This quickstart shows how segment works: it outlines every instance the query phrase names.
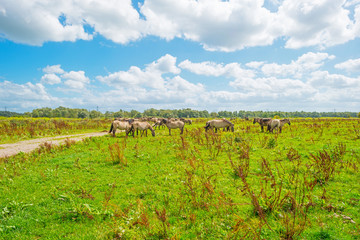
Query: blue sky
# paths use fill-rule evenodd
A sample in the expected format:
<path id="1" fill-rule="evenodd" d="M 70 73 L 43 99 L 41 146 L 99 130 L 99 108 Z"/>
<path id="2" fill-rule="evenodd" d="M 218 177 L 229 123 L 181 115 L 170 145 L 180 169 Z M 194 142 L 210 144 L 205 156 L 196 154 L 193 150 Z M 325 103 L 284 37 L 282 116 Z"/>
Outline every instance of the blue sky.
<path id="1" fill-rule="evenodd" d="M 35 108 L 63 106 L 73 108 L 99 109 L 103 112 L 134 109 L 141 111 L 149 108 L 164 109 L 175 109 L 188 108 L 212 111 L 228 110 L 332 111 L 360 111 L 360 0 L 231 0 L 227 1 L 213 0 L 149 0 L 141 1 L 119 0 L 65 0 L 61 1 L 41 0 L 0 0 L 0 109 L 19 112 L 30 111 Z"/>

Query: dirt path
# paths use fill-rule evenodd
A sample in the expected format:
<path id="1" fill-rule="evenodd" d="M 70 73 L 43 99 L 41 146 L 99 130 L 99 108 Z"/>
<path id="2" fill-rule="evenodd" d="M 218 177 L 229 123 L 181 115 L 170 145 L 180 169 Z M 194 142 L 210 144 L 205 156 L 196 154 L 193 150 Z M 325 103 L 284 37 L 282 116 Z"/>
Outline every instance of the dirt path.
<path id="1" fill-rule="evenodd" d="M 103 136 L 109 133 L 105 132 L 95 132 L 93 133 L 87 133 L 81 134 L 67 135 L 52 137 L 42 138 L 23 141 L 15 143 L 7 144 L 0 144 L 0 158 L 4 158 L 5 157 L 14 155 L 20 153 L 18 152 L 23 152 L 25 153 L 30 152 L 34 150 L 40 146 L 42 144 L 46 142 L 57 145 L 62 143 L 68 138 L 72 140 L 78 141 L 88 137 L 92 137 Z"/>

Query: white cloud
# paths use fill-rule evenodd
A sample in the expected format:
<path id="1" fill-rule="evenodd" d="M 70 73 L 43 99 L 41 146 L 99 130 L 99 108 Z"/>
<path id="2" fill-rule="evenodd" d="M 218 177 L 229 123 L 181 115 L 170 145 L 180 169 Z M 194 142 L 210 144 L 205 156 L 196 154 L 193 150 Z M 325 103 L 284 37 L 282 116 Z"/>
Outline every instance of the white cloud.
<path id="1" fill-rule="evenodd" d="M 179 37 L 199 42 L 208 50 L 232 51 L 238 49 L 242 49 L 246 46 L 262 46 L 272 44 L 273 40 L 278 37 L 278 25 L 274 24 L 275 16 L 268 10 L 264 8 L 262 0 L 232 1 L 198 1 L 186 0 L 182 1 L 170 0 L 146 0 L 140 10 L 146 17 L 150 34 L 156 35 L 169 40 L 175 37 Z"/>
<path id="2" fill-rule="evenodd" d="M 309 80 L 310 84 L 316 87 L 324 88 L 329 89 L 345 89 L 343 88 L 352 89 L 358 89 L 359 92 L 360 90 L 360 78 L 353 78 L 338 74 L 331 74 L 327 71 L 317 71 L 312 73 L 311 72 L 311 76 Z"/>
<path id="3" fill-rule="evenodd" d="M 300 78 L 305 74 L 316 70 L 323 66 L 326 60 L 331 60 L 336 57 L 327 53 L 317 53 L 309 52 L 299 57 L 296 61 L 293 61 L 289 64 L 281 64 L 273 63 L 265 64 L 261 67 L 261 71 L 267 76 L 280 76 L 284 77 L 288 76 L 296 78 Z"/>
<path id="4" fill-rule="evenodd" d="M 73 71 L 67 72 L 62 69 L 60 65 L 55 65 L 49 66 L 49 65 L 42 69 L 47 74 L 44 74 L 41 78 L 41 83 L 52 85 L 59 84 L 63 83 L 62 88 L 58 88 L 64 92 L 71 91 L 73 91 L 77 92 L 84 91 L 90 83 L 90 79 L 86 76 L 84 71 Z"/>
<path id="5" fill-rule="evenodd" d="M 79 0 L 77 3 L 75 8 L 68 12 L 70 19 L 74 17 L 76 21 L 82 21 L 92 26 L 96 32 L 109 39 L 117 43 L 123 44 L 140 39 L 145 33 L 145 21 L 141 19 L 139 14 L 132 6 L 132 0 Z"/>
<path id="6" fill-rule="evenodd" d="M 64 84 L 68 87 L 70 88 L 70 90 L 80 91 L 86 88 L 86 85 L 90 82 L 89 78 L 85 76 L 85 72 L 83 71 L 70 71 L 70 72 L 62 74 L 61 76 L 64 80 Z"/>
<path id="7" fill-rule="evenodd" d="M 41 78 L 41 82 L 45 84 L 49 84 L 52 85 L 61 83 L 61 81 L 60 76 L 59 78 L 56 74 L 50 73 L 48 73 L 44 75 Z"/>
<path id="8" fill-rule="evenodd" d="M 305 0 L 299 1 L 285 0 L 279 8 L 278 14 L 279 22 L 282 22 L 284 30 L 283 35 L 289 37 L 286 43 L 286 47 L 291 48 L 299 48 L 309 46 L 315 46 L 326 47 L 344 43 L 357 37 L 359 37 L 354 29 L 355 22 L 348 17 L 350 13 L 347 9 L 343 8 L 344 0 L 319 0 L 321 1 Z"/>
<path id="9" fill-rule="evenodd" d="M 55 65 L 49 66 L 49 65 L 44 68 L 43 67 L 43 72 L 50 74 L 62 74 L 65 72 L 63 71 L 65 70 L 61 69 L 61 65 L 59 64 L 60 65 Z"/>
<path id="10" fill-rule="evenodd" d="M 33 84 L 29 82 L 24 84 L 19 84 L 13 83 L 9 81 L 0 82 L 0 105 L 7 106 L 13 109 L 25 109 L 34 108 L 45 105 L 52 106 L 56 106 L 57 102 L 58 104 L 60 100 L 48 94 L 44 86 L 40 83 Z"/>
<path id="11" fill-rule="evenodd" d="M 347 70 L 345 71 L 352 72 L 359 72 L 360 70 L 360 58 L 356 59 L 350 59 L 346 61 L 335 65 L 335 68 L 340 69 Z"/>
<path id="12" fill-rule="evenodd" d="M 128 71 L 121 71 L 109 74 L 108 76 L 98 76 L 97 79 L 102 82 L 110 86 L 120 89 L 120 88 L 139 87 L 148 87 L 156 89 L 164 89 L 165 85 L 165 81 L 162 75 L 171 73 L 172 74 L 179 74 L 181 70 L 176 66 L 176 58 L 168 54 L 151 63 L 147 65 L 145 69 L 143 70 L 136 66 L 130 67 Z"/>
<path id="13" fill-rule="evenodd" d="M 246 63 L 245 66 L 248 66 L 246 67 L 257 69 L 264 65 L 265 62 L 261 61 L 260 62 L 258 61 L 251 61 L 253 62 Z"/>
<path id="14" fill-rule="evenodd" d="M 276 0 L 269 0 L 272 11 L 265 8 L 264 0 L 231 0 L 227 1 L 219 0 L 145 0 L 143 4 L 139 6 L 140 12 L 135 9 L 131 0 L 64 0 L 60 1 L 38 0 L 1 0 L 0 5 L 0 34 L 5 38 L 15 42 L 33 45 L 40 45 L 48 41 L 66 41 L 91 40 L 95 35 L 100 35 L 116 43 L 123 44 L 138 40 L 147 36 L 156 36 L 169 40 L 180 38 L 198 42 L 207 50 L 214 51 L 233 51 L 256 46 L 267 46 L 273 44 L 274 40 L 282 38 L 286 40 L 286 48 L 300 48 L 310 46 L 316 46 L 322 48 L 344 43 L 350 40 L 360 37 L 360 6 L 358 0 L 347 1 L 343 0 L 301 0 L 297 1 L 289 0 L 280 1 Z"/>
<path id="15" fill-rule="evenodd" d="M 2 9 L 2 14 L 0 14 L 0 31 L 6 38 L 15 42 L 33 45 L 41 45 L 47 41 L 75 41 L 79 39 L 88 40 L 92 39 L 92 36 L 86 33 L 81 22 L 76 23 L 72 22 L 65 25 L 62 25 L 58 18 L 68 10 L 65 8 L 74 8 L 70 1 L 58 1 L 36 0 L 19 1 L 9 0 L 3 0 L 0 4 L 0 9 Z"/>
<path id="16" fill-rule="evenodd" d="M 255 76 L 253 71 L 251 70 L 246 69 L 242 68 L 240 64 L 236 63 L 230 63 L 225 65 L 223 64 L 219 64 L 212 62 L 208 61 L 199 63 L 193 63 L 189 60 L 185 60 L 179 64 L 179 68 L 180 67 L 198 75 L 211 76 L 220 77 L 218 76 L 235 77 L 242 77 L 246 78 L 253 77 Z"/>
<path id="17" fill-rule="evenodd" d="M 32 45 L 41 45 L 45 42 L 50 41 L 75 41 L 80 39 L 85 40 L 91 40 L 94 34 L 99 33 L 106 38 L 118 43 L 124 44 L 141 38 L 145 30 L 144 21 L 140 19 L 138 12 L 132 6 L 131 0 L 109 0 L 105 1 L 99 0 L 80 0 L 76 1 L 68 0 L 59 1 L 39 0 L 29 0 L 25 1 L 9 0 L 3 0 L 0 4 L 0 31 L 6 38 L 15 42 L 24 43 Z M 96 33 L 89 33 L 85 32 L 85 25 L 92 27 Z"/>

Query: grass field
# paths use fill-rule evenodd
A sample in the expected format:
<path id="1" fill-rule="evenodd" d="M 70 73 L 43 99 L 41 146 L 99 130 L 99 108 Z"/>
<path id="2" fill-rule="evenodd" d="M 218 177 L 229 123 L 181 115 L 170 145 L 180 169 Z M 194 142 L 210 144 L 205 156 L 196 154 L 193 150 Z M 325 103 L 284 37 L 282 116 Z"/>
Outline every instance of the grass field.
<path id="1" fill-rule="evenodd" d="M 167 129 L 156 130 L 156 137 L 125 137 L 123 133 L 117 133 L 116 137 L 108 136 L 87 139 L 76 143 L 69 140 L 59 148 L 47 143 L 31 154 L 22 154 L 12 157 L 0 159 L 0 239 L 205 239 L 360 239 L 360 121 L 356 119 L 291 119 L 291 125 L 285 125 L 281 134 L 260 133 L 260 126 L 249 121 L 235 120 L 235 132 L 204 133 L 205 119 L 195 119 L 192 125 L 187 125 L 182 137 L 175 129 L 169 137 Z M 97 126 L 99 130 L 109 130 L 110 123 Z"/>

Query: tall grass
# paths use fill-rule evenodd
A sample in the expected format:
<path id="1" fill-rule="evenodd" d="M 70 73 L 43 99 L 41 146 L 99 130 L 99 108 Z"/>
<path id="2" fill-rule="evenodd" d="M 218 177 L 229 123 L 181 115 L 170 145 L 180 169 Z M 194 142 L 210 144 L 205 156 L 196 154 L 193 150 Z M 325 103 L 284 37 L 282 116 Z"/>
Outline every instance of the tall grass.
<path id="1" fill-rule="evenodd" d="M 355 137 L 353 129 L 354 121 L 337 119 L 293 119 L 291 126 L 286 125 L 281 134 L 262 133 L 259 126 L 243 120 L 235 120 L 235 132 L 204 133 L 205 119 L 197 119 L 192 126 L 187 125 L 183 135 L 175 134 L 169 136 L 167 130 L 157 130 L 156 138 L 118 136 L 114 138 L 110 136 L 91 138 L 75 143 L 68 141 L 62 146 L 43 145 L 39 150 L 29 154 L 23 154 L 0 160 L 0 238 L 9 239 L 40 238 L 103 239 L 326 239 L 356 239 L 360 237 L 359 230 L 360 215 L 359 211 L 360 193 L 359 173 L 360 155 L 359 140 Z"/>
<path id="2" fill-rule="evenodd" d="M 52 136 L 66 134 L 72 134 L 82 132 L 93 131 L 106 130 L 110 126 L 111 120 L 105 119 L 72 119 L 50 118 L 19 118 L 14 117 L 10 118 L 0 118 L 0 143 L 10 142 L 34 138 L 48 136 Z"/>

